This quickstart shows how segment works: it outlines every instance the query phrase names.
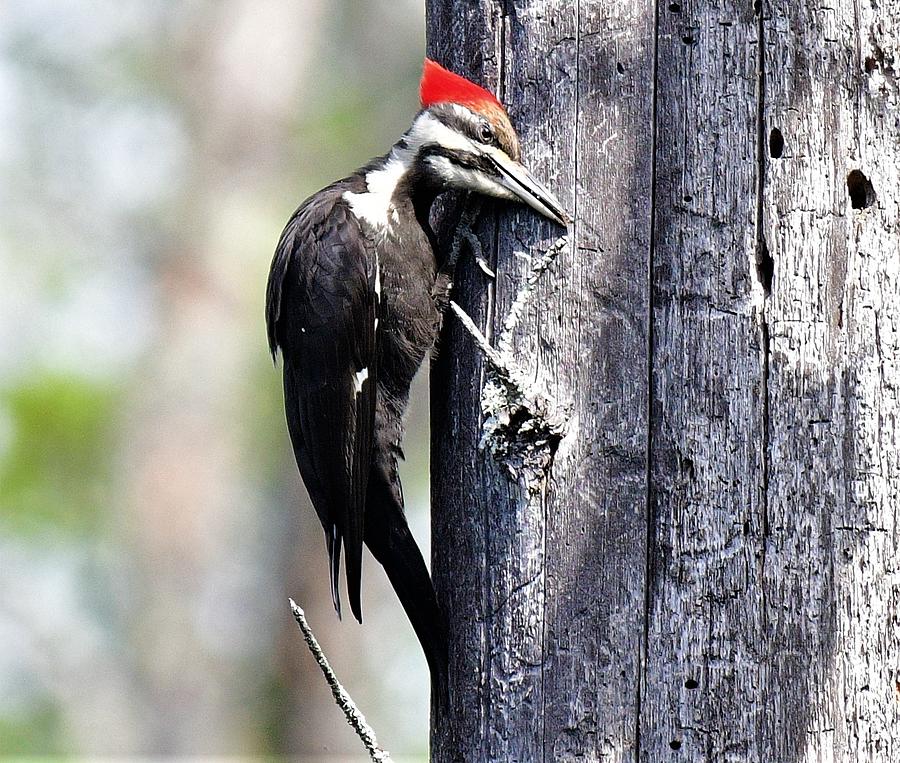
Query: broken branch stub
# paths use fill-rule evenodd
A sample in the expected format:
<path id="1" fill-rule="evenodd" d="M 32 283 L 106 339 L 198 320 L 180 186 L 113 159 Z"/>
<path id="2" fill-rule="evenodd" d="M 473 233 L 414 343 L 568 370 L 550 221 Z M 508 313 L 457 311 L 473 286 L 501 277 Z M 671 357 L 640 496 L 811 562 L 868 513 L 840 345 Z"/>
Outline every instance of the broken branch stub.
<path id="1" fill-rule="evenodd" d="M 565 433 L 569 416 L 563 407 L 535 383 L 529 383 L 517 366 L 512 351 L 512 335 L 537 282 L 566 244 L 567 237 L 561 237 L 533 262 L 531 271 L 519 291 L 504 321 L 497 348 L 494 348 L 468 315 L 457 303 L 451 301 L 450 306 L 484 354 L 487 362 L 486 379 L 481 395 L 481 407 L 483 418 L 480 448 L 489 451 L 511 479 L 522 482 L 530 493 L 538 492 L 549 473 L 558 445 Z M 456 232 L 458 240 L 468 241 L 472 231 L 467 227 Z"/>

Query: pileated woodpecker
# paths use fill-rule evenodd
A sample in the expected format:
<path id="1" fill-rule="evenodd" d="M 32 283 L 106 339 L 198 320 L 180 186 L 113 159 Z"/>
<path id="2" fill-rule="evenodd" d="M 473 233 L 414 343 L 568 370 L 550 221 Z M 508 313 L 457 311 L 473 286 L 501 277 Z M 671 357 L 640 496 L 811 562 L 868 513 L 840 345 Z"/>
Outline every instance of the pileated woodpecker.
<path id="1" fill-rule="evenodd" d="M 426 566 L 405 519 L 397 461 L 402 458 L 403 418 L 413 377 L 437 337 L 452 278 L 452 265 L 440 250 L 428 219 L 433 200 L 445 190 L 460 189 L 501 198 L 521 200 L 560 225 L 569 221 L 559 202 L 520 162 L 519 140 L 502 105 L 490 92 L 426 59 L 420 89 L 421 110 L 390 152 L 306 199 L 287 223 L 277 246 L 268 281 L 266 312 L 269 346 L 274 356 L 281 349 L 287 423 L 297 464 L 325 533 L 333 604 L 340 617 L 339 571 L 343 547 L 349 608 L 361 623 L 360 584 L 363 541 L 385 569 L 423 647 L 436 691 L 446 691 L 446 648 L 445 625 Z"/>

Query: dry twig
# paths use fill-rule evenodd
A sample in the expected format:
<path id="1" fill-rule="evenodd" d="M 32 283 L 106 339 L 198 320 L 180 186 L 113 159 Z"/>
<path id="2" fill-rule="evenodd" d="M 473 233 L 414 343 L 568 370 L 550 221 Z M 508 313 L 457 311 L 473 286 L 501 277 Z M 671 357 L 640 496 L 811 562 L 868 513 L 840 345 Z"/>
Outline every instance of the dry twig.
<path id="1" fill-rule="evenodd" d="M 293 600 L 289 599 L 292 612 L 307 645 L 320 668 L 331 690 L 336 702 L 343 713 L 348 723 L 363 743 L 373 763 L 391 763 L 390 754 L 379 746 L 374 731 L 368 724 L 350 696 L 338 680 L 306 619 L 304 612 Z"/>

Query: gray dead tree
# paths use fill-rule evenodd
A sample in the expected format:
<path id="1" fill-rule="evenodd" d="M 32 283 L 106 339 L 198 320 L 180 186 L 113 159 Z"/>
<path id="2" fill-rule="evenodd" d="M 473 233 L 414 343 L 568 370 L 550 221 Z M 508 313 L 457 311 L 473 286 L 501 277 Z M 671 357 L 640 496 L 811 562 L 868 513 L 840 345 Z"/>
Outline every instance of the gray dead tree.
<path id="1" fill-rule="evenodd" d="M 900 4 L 873 0 L 695 0 L 604 2 L 600 0 L 427 0 L 429 55 L 497 91 L 522 137 L 525 161 L 574 212 L 576 222 L 566 237 L 523 207 L 488 207 L 475 231 L 495 281 L 469 260 L 461 267 L 454 296 L 501 360 L 511 360 L 516 384 L 478 347 L 459 318 L 449 315 L 433 372 L 434 571 L 441 599 L 450 616 L 452 704 L 433 724 L 434 760 L 900 761 L 900 42 Z"/>

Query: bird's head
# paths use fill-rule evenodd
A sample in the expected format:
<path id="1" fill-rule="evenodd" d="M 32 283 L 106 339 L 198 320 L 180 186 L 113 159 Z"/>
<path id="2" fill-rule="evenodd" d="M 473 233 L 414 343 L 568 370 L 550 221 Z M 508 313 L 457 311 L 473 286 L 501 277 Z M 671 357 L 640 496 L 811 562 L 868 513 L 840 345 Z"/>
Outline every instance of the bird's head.
<path id="1" fill-rule="evenodd" d="M 409 147 L 415 151 L 422 170 L 442 186 L 475 192 L 495 197 L 523 201 L 548 218 L 564 226 L 570 221 L 560 202 L 528 170 L 520 161 L 519 141 L 504 107 L 490 92 L 426 58 L 420 88 L 421 111 L 405 137 Z"/>

